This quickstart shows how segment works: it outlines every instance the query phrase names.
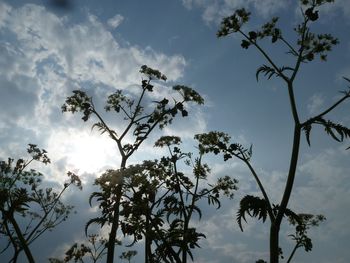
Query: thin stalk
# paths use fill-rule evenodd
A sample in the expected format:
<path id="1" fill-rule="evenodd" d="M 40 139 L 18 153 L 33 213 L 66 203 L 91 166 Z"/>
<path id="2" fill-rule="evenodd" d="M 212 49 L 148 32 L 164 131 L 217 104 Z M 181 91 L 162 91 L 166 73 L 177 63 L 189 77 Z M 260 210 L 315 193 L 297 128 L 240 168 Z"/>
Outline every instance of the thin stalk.
<path id="1" fill-rule="evenodd" d="M 20 228 L 17 223 L 12 214 L 8 218 L 11 223 L 13 226 L 15 230 L 17 236 L 25 253 L 29 263 L 35 263 L 33 256 L 23 235 L 20 229 Z"/>
<path id="2" fill-rule="evenodd" d="M 243 31 L 239 30 L 238 32 L 239 32 L 256 47 L 265 58 L 275 70 L 285 81 L 289 81 L 289 78 L 284 74 L 283 73 L 280 69 L 273 61 L 270 57 L 256 42 L 257 41 L 251 41 L 248 35 L 246 35 Z"/>
<path id="3" fill-rule="evenodd" d="M 290 263 L 295 253 L 299 246 L 299 243 L 297 243 L 293 249 L 286 263 Z"/>
<path id="4" fill-rule="evenodd" d="M 251 173 L 253 176 L 259 187 L 259 188 L 263 195 L 268 207 L 268 212 L 271 222 L 274 222 L 275 218 L 275 217 L 273 213 L 271 204 L 267 194 L 263 185 L 259 178 L 254 169 L 250 163 L 249 161 L 244 158 L 245 159 L 242 159 L 246 164 L 251 172 Z"/>
<path id="5" fill-rule="evenodd" d="M 339 105 L 345 100 L 349 98 L 350 97 L 350 93 L 346 93 L 345 95 L 330 107 L 321 113 L 317 115 L 302 123 L 301 126 L 303 127 L 314 122 L 317 119 L 322 117 L 333 110 L 334 109 Z"/>

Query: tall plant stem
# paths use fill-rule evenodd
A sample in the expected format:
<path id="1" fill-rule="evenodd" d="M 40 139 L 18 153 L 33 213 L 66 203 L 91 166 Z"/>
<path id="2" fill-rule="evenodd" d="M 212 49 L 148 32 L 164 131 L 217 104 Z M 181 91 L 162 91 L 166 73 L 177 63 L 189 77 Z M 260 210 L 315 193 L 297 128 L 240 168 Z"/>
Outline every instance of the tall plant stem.
<path id="1" fill-rule="evenodd" d="M 280 226 L 290 198 L 293 187 L 296 171 L 299 153 L 301 132 L 301 128 L 300 125 L 295 125 L 294 132 L 292 152 L 289 171 L 287 180 L 283 196 L 278 211 L 275 221 L 271 223 L 270 234 L 270 263 L 279 263 L 279 234 Z"/>
<path id="2" fill-rule="evenodd" d="M 9 221 L 10 221 L 14 228 L 18 238 L 25 253 L 29 263 L 35 263 L 34 259 L 26 241 L 23 235 L 21 230 L 13 216 L 14 215 L 10 215 L 9 217 Z"/>
<path id="3" fill-rule="evenodd" d="M 116 237 L 119 225 L 119 208 L 122 195 L 123 182 L 123 178 L 122 177 L 122 182 L 117 186 L 116 199 L 115 203 L 113 207 L 113 220 L 108 242 L 107 247 L 107 263 L 113 263 L 114 261 L 115 245 L 116 241 Z M 122 158 L 121 165 L 121 169 L 125 169 L 126 165 L 127 158 Z"/>

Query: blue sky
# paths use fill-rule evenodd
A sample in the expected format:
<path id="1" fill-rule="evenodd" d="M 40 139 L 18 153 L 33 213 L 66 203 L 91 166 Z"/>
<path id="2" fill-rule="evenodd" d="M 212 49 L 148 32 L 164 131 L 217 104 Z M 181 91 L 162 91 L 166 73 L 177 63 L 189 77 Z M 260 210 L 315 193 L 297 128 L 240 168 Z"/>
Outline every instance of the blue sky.
<path id="1" fill-rule="evenodd" d="M 69 9 L 63 9 L 49 1 L 0 1 L 0 158 L 22 157 L 27 143 L 34 143 L 47 150 L 53 162 L 50 168 L 38 167 L 45 170 L 49 181 L 62 183 L 66 170 L 73 170 L 82 176 L 85 190 L 77 196 L 76 192 L 69 192 L 65 199 L 76 206 L 77 213 L 66 223 L 33 244 L 35 255 L 44 263 L 49 256 L 60 256 L 69 245 L 83 239 L 84 222 L 93 215 L 94 209 L 89 209 L 87 199 L 92 190 L 92 181 L 108 167 L 115 167 L 120 163 L 116 148 L 108 138 L 91 131 L 88 123 L 81 122 L 78 116 L 62 115 L 60 108 L 65 98 L 75 89 L 82 88 L 92 95 L 101 109 L 106 95 L 116 89 L 130 89 L 140 82 L 139 67 L 144 64 L 160 70 L 168 77 L 167 86 L 182 84 L 191 86 L 205 97 L 205 106 L 190 108 L 190 116 L 165 129 L 163 133 L 182 136 L 189 151 L 194 151 L 193 134 L 213 130 L 228 132 L 235 140 L 254 147 L 253 163 L 273 200 L 279 201 L 285 180 L 291 146 L 292 120 L 285 87 L 277 80 L 256 82 L 255 69 L 266 62 L 253 48 L 244 51 L 240 46 L 240 39 L 234 36 L 218 39 L 216 35 L 221 18 L 232 13 L 234 9 L 245 6 L 252 12 L 253 17 L 248 30 L 256 27 L 271 16 L 281 16 L 280 25 L 288 39 L 294 40 L 293 29 L 300 18 L 297 1 L 285 0 L 178 0 L 166 1 L 162 0 L 142 1 L 83 0 L 67 1 Z M 308 147 L 304 138 L 295 187 L 291 200 L 291 208 L 301 212 L 324 214 L 328 219 L 322 226 L 309 232 L 315 242 L 312 253 L 298 251 L 294 262 L 348 262 L 350 255 L 348 244 L 350 240 L 349 219 L 350 198 L 349 151 L 344 150 L 350 143 L 336 144 L 319 129 L 314 129 L 312 136 L 312 148 Z M 220 211 L 209 209 L 198 226 L 209 237 L 196 252 L 197 263 L 248 263 L 260 258 L 267 258 L 268 244 L 268 226 L 251 220 L 242 234 L 234 220 L 240 197 L 258 192 L 246 168 L 237 161 L 225 163 L 218 159 L 212 158 L 213 176 L 228 174 L 238 179 L 240 189 L 233 201 L 226 201 Z M 340 96 L 339 91 L 347 88 L 342 76 L 350 77 L 350 3 L 346 0 L 340 0 L 320 11 L 320 19 L 314 28 L 315 32 L 330 33 L 339 38 L 340 43 L 329 56 L 327 63 L 316 61 L 303 66 L 295 91 L 301 116 L 304 120 L 335 102 Z M 349 103 L 345 103 L 329 116 L 345 125 L 350 126 Z M 152 140 L 144 144 L 131 162 L 160 156 L 154 151 Z M 269 51 L 279 64 L 290 61 L 284 50 L 266 45 Z M 290 229 L 284 227 L 281 232 L 283 246 L 288 255 L 291 244 L 286 237 Z M 163 134 L 159 132 L 152 139 Z"/>

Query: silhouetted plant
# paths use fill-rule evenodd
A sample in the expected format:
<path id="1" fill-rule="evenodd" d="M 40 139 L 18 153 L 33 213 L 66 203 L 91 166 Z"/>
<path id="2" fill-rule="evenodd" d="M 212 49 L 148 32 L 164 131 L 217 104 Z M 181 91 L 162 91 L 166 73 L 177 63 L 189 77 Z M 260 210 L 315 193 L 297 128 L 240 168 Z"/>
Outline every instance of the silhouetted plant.
<path id="1" fill-rule="evenodd" d="M 120 169 L 125 169 L 129 157 L 133 154 L 156 127 L 163 128 L 172 122 L 178 113 L 181 113 L 182 117 L 186 117 L 189 113 L 186 109 L 186 104 L 192 102 L 198 104 L 203 104 L 204 100 L 197 92 L 188 87 L 180 85 L 173 86 L 173 91 L 180 95 L 180 101 L 173 98 L 164 98 L 161 100 L 146 104 L 145 99 L 146 95 L 150 95 L 155 87 L 151 83 L 154 81 L 166 81 L 166 76 L 159 71 L 143 65 L 139 71 L 148 78 L 142 80 L 139 97 L 135 97 L 131 94 L 124 94 L 124 91 L 118 90 L 108 97 L 105 108 L 107 112 L 112 111 L 123 115 L 125 123 L 124 128 L 119 135 L 107 123 L 94 106 L 93 100 L 84 92 L 80 90 L 73 91 L 73 95 L 67 98 L 65 103 L 62 107 L 62 112 L 81 112 L 83 115 L 82 119 L 86 121 L 93 116 L 97 118 L 97 122 L 92 125 L 92 128 L 96 128 L 103 133 L 107 133 L 116 144 L 118 148 L 121 158 Z M 120 205 L 125 178 L 121 177 L 116 181 L 107 186 L 97 183 L 101 188 L 100 196 L 105 202 L 101 207 L 103 221 L 100 226 L 107 224 L 111 226 L 107 248 L 107 263 L 112 263 L 114 259 L 114 248 L 116 240 L 116 235 L 119 227 Z M 134 141 L 131 143 L 125 142 L 127 136 L 131 136 Z"/>
<path id="2" fill-rule="evenodd" d="M 122 252 L 122 256 L 121 254 L 120 259 L 124 259 L 128 261 L 128 263 L 131 263 L 131 259 L 135 256 L 137 255 L 137 251 L 133 250 L 128 250 L 130 251 Z"/>
<path id="3" fill-rule="evenodd" d="M 91 234 L 87 236 L 87 242 L 78 244 L 79 243 L 75 243 L 65 252 L 65 256 L 63 260 L 56 258 L 49 258 L 50 263 L 55 263 L 76 262 L 84 262 L 84 260 L 89 260 L 87 261 L 95 263 L 101 260 L 106 253 L 106 246 L 108 239 L 107 239 L 96 234 Z"/>
<path id="4" fill-rule="evenodd" d="M 5 252 L 9 248 L 13 248 L 13 255 L 10 262 L 17 262 L 20 252 L 24 251 L 29 263 L 35 261 L 30 249 L 31 244 L 48 230 L 51 230 L 67 219 L 73 207 L 65 204 L 61 202 L 62 195 L 70 185 L 75 185 L 81 190 L 81 181 L 74 173 L 68 172 L 69 180 L 65 182 L 62 189 L 58 192 L 51 188 L 42 188 L 41 183 L 42 173 L 32 169 L 28 170 L 29 165 L 34 161 L 46 164 L 50 163 L 46 150 L 42 150 L 33 144 L 29 144 L 27 151 L 31 155 L 31 159 L 27 160 L 21 159 L 15 160 L 9 157 L 7 161 L 0 161 L 0 210 L 1 214 L 0 225 L 0 230 L 1 238 L 6 239 L 6 245 L 2 248 L 1 253 Z"/>
<path id="5" fill-rule="evenodd" d="M 203 233 L 199 233 L 195 227 L 191 226 L 194 214 L 198 214 L 200 220 L 202 213 L 198 202 L 206 198 L 209 205 L 220 207 L 220 195 L 225 195 L 232 199 L 237 181 L 227 176 L 217 179 L 216 184 L 204 184 L 210 174 L 210 167 L 202 161 L 204 153 L 193 159 L 193 153 L 183 153 L 179 147 L 181 141 L 179 137 L 171 136 L 163 136 L 154 144 L 158 147 L 166 147 L 169 151 L 169 156 L 164 156 L 160 160 L 150 161 L 145 161 L 141 164 L 130 166 L 124 169 L 114 170 L 109 170 L 96 180 L 100 186 L 109 189 L 111 184 L 116 188 L 120 178 L 124 177 L 120 215 L 124 217 L 120 223 L 123 236 L 131 236 L 133 241 L 128 247 L 145 238 L 145 262 L 187 262 L 188 254 L 193 261 L 192 250 L 199 246 L 199 240 L 206 237 Z M 105 197 L 99 192 L 91 194 L 99 203 L 100 207 L 107 212 L 101 217 L 91 219 L 87 226 L 93 223 L 105 224 L 108 220 L 108 193 Z M 178 170 L 182 162 L 193 171 L 188 175 Z"/>
<path id="6" fill-rule="evenodd" d="M 299 154 L 300 141 L 302 132 L 305 133 L 307 142 L 310 146 L 310 135 L 312 127 L 319 125 L 323 126 L 327 134 L 338 142 L 350 137 L 350 129 L 342 125 L 326 119 L 325 116 L 344 101 L 350 97 L 350 90 L 344 91 L 342 97 L 334 104 L 322 112 L 302 122 L 299 117 L 294 91 L 295 80 L 303 64 L 311 62 L 317 57 L 324 61 L 334 45 L 338 44 L 338 40 L 329 34 L 316 34 L 311 32 L 311 26 L 319 17 L 318 8 L 324 4 L 333 2 L 333 0 L 301 0 L 302 22 L 294 28 L 297 37 L 296 44 L 291 43 L 285 38 L 281 29 L 277 27 L 278 17 L 273 17 L 271 21 L 263 25 L 260 29 L 246 33 L 242 27 L 250 20 L 250 13 L 244 9 L 237 10 L 230 16 L 223 19 L 220 30 L 216 33 L 218 37 L 223 37 L 233 33 L 240 34 L 243 38 L 240 46 L 245 49 L 255 47 L 266 60 L 267 64 L 259 67 L 256 73 L 256 80 L 262 73 L 269 79 L 275 76 L 283 81 L 287 89 L 294 123 L 294 131 L 290 165 L 282 199 L 276 206 L 272 204 L 256 172 L 251 163 L 252 152 L 251 148 L 246 148 L 236 143 L 230 143 L 230 137 L 224 133 L 213 132 L 196 136 L 205 147 L 201 147 L 204 152 L 211 151 L 217 154 L 221 152 L 224 156 L 224 161 L 234 157 L 239 159 L 245 163 L 253 176 L 261 192 L 262 197 L 246 195 L 242 200 L 237 216 L 237 220 L 242 230 L 242 218 L 244 221 L 246 214 L 265 221 L 268 217 L 271 223 L 270 234 L 270 263 L 277 263 L 281 254 L 281 250 L 279 246 L 279 231 L 284 216 L 293 213 L 287 207 L 292 192 Z M 280 44 L 287 48 L 287 54 L 295 58 L 294 65 L 279 66 L 272 58 L 261 44 L 266 39 L 270 40 L 272 44 Z M 296 242 L 296 247 L 288 260 L 290 261 L 296 249 L 303 245 L 306 251 L 311 251 L 310 240 L 303 235 L 307 232 L 298 232 L 292 237 Z M 300 223 L 298 229 L 305 229 L 305 224 L 309 226 L 304 216 L 298 215 Z M 349 78 L 343 78 L 349 83 Z M 291 223 L 299 222 L 293 219 Z"/>
<path id="7" fill-rule="evenodd" d="M 307 235 L 307 231 L 308 231 L 310 227 L 314 227 L 317 226 L 326 219 L 323 215 L 300 214 L 296 217 L 292 216 L 287 217 L 291 225 L 295 226 L 295 234 L 288 235 L 296 242 L 294 243 L 296 243 L 289 257 L 288 258 L 287 263 L 291 262 L 292 259 L 297 249 L 304 246 L 304 250 L 307 252 L 312 250 L 312 240 Z"/>

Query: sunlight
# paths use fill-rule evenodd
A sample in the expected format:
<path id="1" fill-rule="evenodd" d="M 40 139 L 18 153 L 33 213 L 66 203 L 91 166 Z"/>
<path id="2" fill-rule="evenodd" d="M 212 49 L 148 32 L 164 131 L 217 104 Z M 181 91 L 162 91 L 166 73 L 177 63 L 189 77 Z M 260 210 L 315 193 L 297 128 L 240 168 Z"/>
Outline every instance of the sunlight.
<path id="1" fill-rule="evenodd" d="M 81 172 L 86 172 L 91 173 L 99 171 L 102 167 L 106 165 L 108 157 L 107 149 L 110 148 L 108 144 L 111 144 L 102 139 L 93 136 L 89 136 L 85 133 L 84 135 L 74 140 L 70 150 L 72 151 L 69 154 L 70 158 L 69 158 L 68 162 L 72 164 L 77 169 Z"/>
<path id="2" fill-rule="evenodd" d="M 97 134 L 89 132 L 77 132 L 72 129 L 65 131 L 57 131 L 51 138 L 49 145 L 50 151 L 55 154 L 56 157 L 65 161 L 68 168 L 81 174 L 84 173 L 95 173 L 107 166 L 118 166 L 119 164 L 117 150 L 112 141 L 106 136 L 101 136 Z"/>

